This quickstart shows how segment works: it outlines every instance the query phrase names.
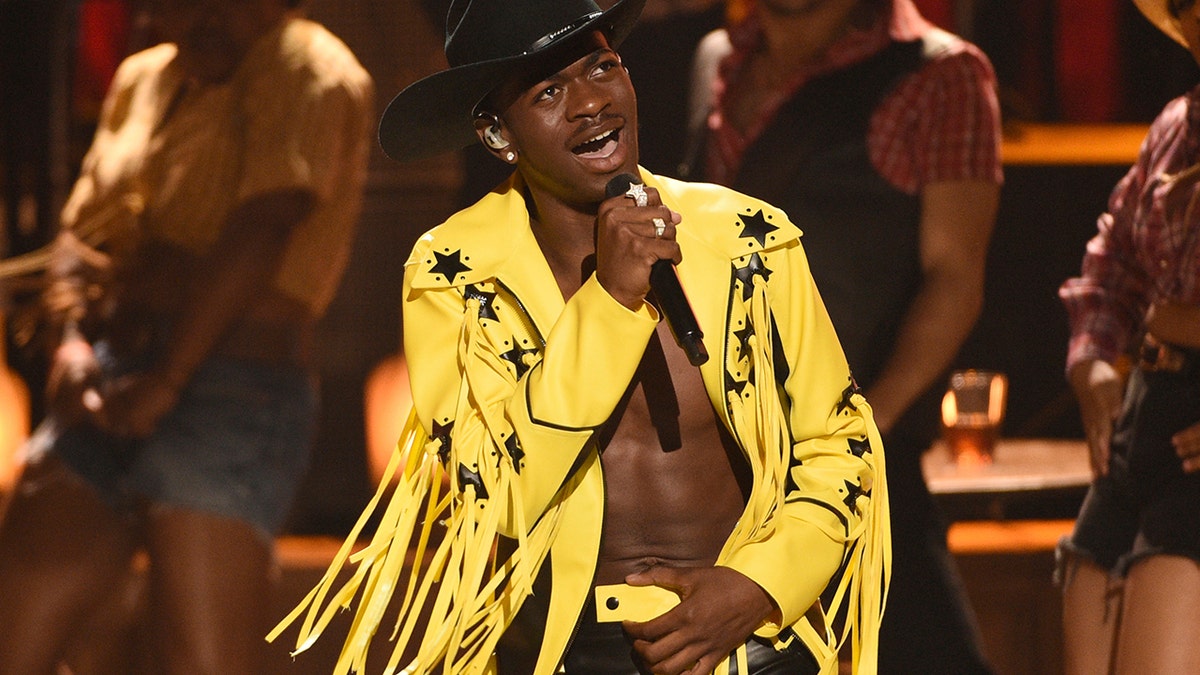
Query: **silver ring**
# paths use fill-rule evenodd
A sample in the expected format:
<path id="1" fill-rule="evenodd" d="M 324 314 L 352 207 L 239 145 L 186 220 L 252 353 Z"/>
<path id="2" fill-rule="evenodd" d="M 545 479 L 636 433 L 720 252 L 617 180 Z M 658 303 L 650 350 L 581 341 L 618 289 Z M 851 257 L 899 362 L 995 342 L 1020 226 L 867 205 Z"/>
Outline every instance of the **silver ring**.
<path id="1" fill-rule="evenodd" d="M 660 239 L 663 235 L 665 230 L 666 224 L 662 218 L 655 217 L 652 222 L 653 222 L 655 229 L 655 237 Z"/>
<path id="2" fill-rule="evenodd" d="M 636 206 L 641 207 L 647 206 L 648 202 L 648 197 L 643 185 L 635 183 L 634 185 L 632 183 L 624 195 L 634 200 Z"/>

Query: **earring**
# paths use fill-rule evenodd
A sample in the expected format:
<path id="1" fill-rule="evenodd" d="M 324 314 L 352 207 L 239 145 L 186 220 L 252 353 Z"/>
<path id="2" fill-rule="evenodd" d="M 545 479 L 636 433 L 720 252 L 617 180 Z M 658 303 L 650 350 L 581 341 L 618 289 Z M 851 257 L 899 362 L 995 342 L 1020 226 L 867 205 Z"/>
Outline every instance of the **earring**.
<path id="1" fill-rule="evenodd" d="M 505 160 L 510 163 L 514 162 L 516 158 L 516 153 L 510 150 L 505 155 Z"/>

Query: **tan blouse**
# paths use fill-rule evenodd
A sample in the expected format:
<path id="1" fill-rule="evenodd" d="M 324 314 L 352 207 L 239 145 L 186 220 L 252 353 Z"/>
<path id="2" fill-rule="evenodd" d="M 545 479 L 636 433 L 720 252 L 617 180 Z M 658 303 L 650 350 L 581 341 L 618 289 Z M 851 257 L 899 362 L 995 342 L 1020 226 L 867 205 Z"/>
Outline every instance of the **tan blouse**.
<path id="1" fill-rule="evenodd" d="M 175 63 L 176 46 L 164 43 L 130 56 L 120 66 L 105 101 L 96 135 L 63 213 L 63 225 L 88 242 L 100 241 L 118 264 L 143 242 L 201 257 L 214 245 L 231 211 L 242 201 L 264 193 L 300 188 L 316 196 L 315 210 L 292 234 L 273 285 L 280 294 L 306 306 L 314 317 L 321 316 L 334 294 L 349 253 L 360 210 L 374 119 L 372 80 L 347 47 L 318 23 L 291 17 L 256 43 L 228 82 L 201 85 L 185 79 Z"/>

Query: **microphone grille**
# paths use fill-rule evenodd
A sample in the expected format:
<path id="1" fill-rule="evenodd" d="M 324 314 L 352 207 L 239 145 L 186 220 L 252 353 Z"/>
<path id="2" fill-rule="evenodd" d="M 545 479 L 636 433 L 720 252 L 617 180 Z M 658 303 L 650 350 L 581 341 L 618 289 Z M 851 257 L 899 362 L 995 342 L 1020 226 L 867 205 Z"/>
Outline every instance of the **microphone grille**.
<path id="1" fill-rule="evenodd" d="M 621 173 L 611 179 L 606 186 L 606 194 L 607 198 L 611 198 L 625 194 L 633 184 L 641 183 L 641 180 L 636 176 L 630 173 Z"/>

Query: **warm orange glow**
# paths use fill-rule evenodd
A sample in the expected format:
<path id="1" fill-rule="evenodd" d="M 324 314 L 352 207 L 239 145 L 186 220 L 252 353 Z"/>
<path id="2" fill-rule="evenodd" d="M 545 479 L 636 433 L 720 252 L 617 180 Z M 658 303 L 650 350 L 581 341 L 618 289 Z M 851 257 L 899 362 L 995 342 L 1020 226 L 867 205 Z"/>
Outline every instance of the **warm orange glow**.
<path id="1" fill-rule="evenodd" d="M 753 6 L 753 0 L 726 0 L 725 14 L 727 25 L 735 25 L 745 19 L 750 12 Z"/>
<path id="2" fill-rule="evenodd" d="M 997 425 L 1001 424 L 1004 417 L 1006 406 L 1006 400 L 1007 378 L 1001 374 L 994 374 L 991 379 L 988 403 L 988 419 L 992 424 Z"/>
<path id="3" fill-rule="evenodd" d="M 1074 521 L 1070 519 L 1058 520 L 984 521 L 962 521 L 954 523 L 948 530 L 948 546 L 954 554 L 1033 553 L 1054 551 L 1061 538 L 1071 532 Z"/>
<path id="4" fill-rule="evenodd" d="M 1002 157 L 1005 165 L 1106 165 L 1127 166 L 1135 161 L 1140 147 L 1148 131 L 1148 124 L 1057 124 L 1019 123 L 1007 127 L 1003 138 Z"/>
<path id="5" fill-rule="evenodd" d="M 0 494 L 9 492 L 17 479 L 22 463 L 19 451 L 30 433 L 30 403 L 28 387 L 19 375 L 8 367 L 4 349 L 0 342 Z M 3 331 L 3 322 L 0 318 L 0 331 Z"/>
<path id="6" fill-rule="evenodd" d="M 944 395 L 941 407 L 943 424 L 948 427 L 956 426 L 957 421 L 957 409 L 956 394 L 951 388 Z"/>
<path id="7" fill-rule="evenodd" d="M 991 447 L 984 447 L 980 444 L 974 444 L 959 442 L 957 447 L 961 448 L 954 457 L 960 471 L 968 472 L 979 471 L 992 464 L 993 459 Z"/>
<path id="8" fill-rule="evenodd" d="M 369 375 L 365 384 L 364 396 L 368 471 L 373 484 L 378 484 L 395 448 L 412 404 L 406 360 L 402 354 L 396 353 L 382 360 Z"/>

